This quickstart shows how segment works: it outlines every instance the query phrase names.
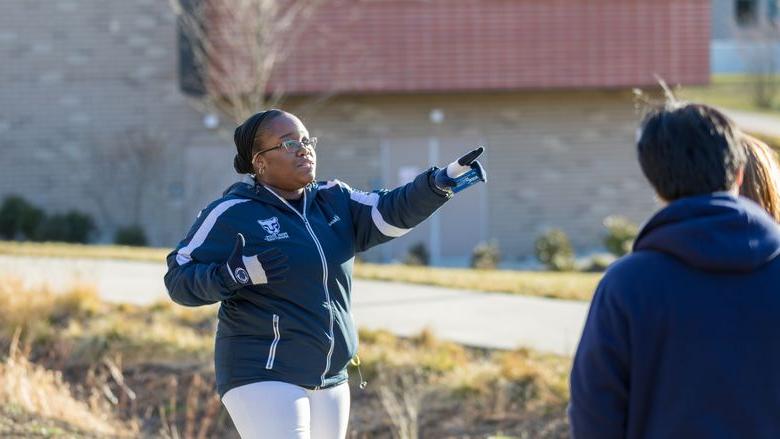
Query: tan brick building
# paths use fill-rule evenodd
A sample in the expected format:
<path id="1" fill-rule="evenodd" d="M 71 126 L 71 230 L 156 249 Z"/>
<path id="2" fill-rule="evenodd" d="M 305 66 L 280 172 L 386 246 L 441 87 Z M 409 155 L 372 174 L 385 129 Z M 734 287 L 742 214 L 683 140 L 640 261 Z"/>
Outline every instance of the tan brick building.
<path id="1" fill-rule="evenodd" d="M 653 86 L 655 73 L 676 84 L 705 83 L 709 75 L 709 2 L 704 0 L 560 0 L 540 2 L 531 0 L 334 0 L 316 14 L 301 42 L 275 75 L 272 87 L 283 89 L 290 97 L 283 106 L 301 115 L 313 135 L 320 137 L 319 178 L 338 178 L 360 188 L 394 186 L 431 163 L 444 164 L 476 143 L 485 144 L 490 183 L 462 193 L 428 223 L 390 245 L 369 252 L 367 258 L 387 260 L 401 256 L 414 242 L 425 241 L 437 263 L 463 263 L 478 241 L 496 239 L 510 264 L 531 255 L 533 239 L 546 228 L 562 227 L 581 251 L 599 247 L 604 216 L 621 213 L 639 222 L 655 209 L 653 198 L 636 164 L 633 146 L 637 119 L 630 88 Z M 78 165 L 81 157 L 137 127 L 153 128 L 165 146 L 165 158 L 157 157 L 154 176 L 147 176 L 140 218 L 156 245 L 173 245 L 201 207 L 233 180 L 231 143 L 203 127 L 200 114 L 190 108 L 177 88 L 174 21 L 165 6 L 153 1 L 39 0 L 13 6 L 0 5 L 0 59 L 13 61 L 0 68 L 0 145 L 3 153 L 0 194 L 25 191 L 29 198 L 54 210 L 73 206 L 99 214 L 99 203 L 84 194 L 84 182 L 100 168 Z M 121 188 L 128 184 L 119 173 L 114 177 L 116 211 L 128 210 Z"/>

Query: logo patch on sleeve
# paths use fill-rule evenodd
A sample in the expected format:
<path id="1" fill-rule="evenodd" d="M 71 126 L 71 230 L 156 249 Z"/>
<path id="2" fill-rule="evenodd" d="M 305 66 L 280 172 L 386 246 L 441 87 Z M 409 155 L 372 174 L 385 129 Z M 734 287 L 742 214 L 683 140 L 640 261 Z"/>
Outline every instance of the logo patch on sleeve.
<path id="1" fill-rule="evenodd" d="M 242 268 L 237 268 L 234 275 L 237 281 L 242 284 L 245 285 L 249 283 L 249 276 L 247 272 Z"/>

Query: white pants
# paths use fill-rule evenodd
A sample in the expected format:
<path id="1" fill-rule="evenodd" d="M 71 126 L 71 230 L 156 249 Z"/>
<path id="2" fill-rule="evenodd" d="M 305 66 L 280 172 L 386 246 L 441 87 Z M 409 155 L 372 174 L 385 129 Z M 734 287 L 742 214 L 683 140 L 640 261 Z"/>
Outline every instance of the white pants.
<path id="1" fill-rule="evenodd" d="M 323 390 L 310 390 L 291 384 L 273 381 L 254 383 L 237 387 L 230 390 L 223 396 L 222 401 L 226 408 L 242 439 L 343 439 L 346 435 L 350 405 L 350 390 L 347 383 Z"/>

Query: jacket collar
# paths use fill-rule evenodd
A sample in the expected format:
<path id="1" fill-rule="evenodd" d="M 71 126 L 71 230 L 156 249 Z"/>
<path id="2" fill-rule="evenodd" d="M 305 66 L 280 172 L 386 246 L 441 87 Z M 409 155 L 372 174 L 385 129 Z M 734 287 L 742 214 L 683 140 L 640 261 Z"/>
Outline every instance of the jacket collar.
<path id="1" fill-rule="evenodd" d="M 243 198 L 247 198 L 282 208 L 290 209 L 293 208 L 283 201 L 281 196 L 278 195 L 269 188 L 255 181 L 254 176 L 246 173 L 241 180 L 233 184 L 225 191 L 223 195 L 233 195 Z M 318 186 L 314 183 L 309 185 L 304 189 L 305 211 L 308 211 L 314 197 L 314 193 Z"/>

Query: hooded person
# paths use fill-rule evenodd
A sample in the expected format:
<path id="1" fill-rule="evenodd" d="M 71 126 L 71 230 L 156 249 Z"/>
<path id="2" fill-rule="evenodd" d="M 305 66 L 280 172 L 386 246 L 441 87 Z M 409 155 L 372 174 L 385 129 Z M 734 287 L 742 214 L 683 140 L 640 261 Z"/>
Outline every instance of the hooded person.
<path id="1" fill-rule="evenodd" d="M 632 252 L 609 267 L 595 293 L 570 376 L 571 398 L 568 412 L 572 438 L 780 438 L 780 324 L 780 229 L 770 216 L 758 204 L 737 195 L 746 159 L 740 136 L 732 121 L 713 108 L 694 104 L 680 104 L 655 110 L 644 120 L 637 147 L 641 168 L 658 195 L 667 204 L 647 221 L 636 239 Z"/>

